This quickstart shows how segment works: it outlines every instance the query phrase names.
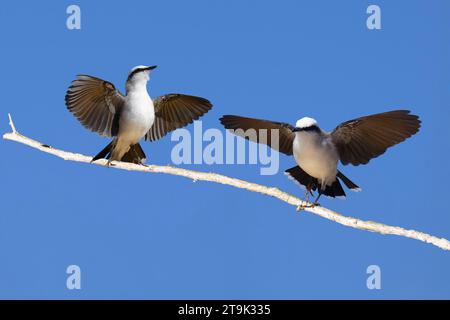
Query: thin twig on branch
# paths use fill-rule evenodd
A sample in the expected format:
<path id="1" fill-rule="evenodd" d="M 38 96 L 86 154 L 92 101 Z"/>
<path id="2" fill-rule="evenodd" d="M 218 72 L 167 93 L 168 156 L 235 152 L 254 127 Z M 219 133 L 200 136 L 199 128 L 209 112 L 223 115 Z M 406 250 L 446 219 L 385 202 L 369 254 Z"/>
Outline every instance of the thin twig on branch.
<path id="1" fill-rule="evenodd" d="M 186 177 L 195 181 L 208 181 L 232 186 L 238 188 L 267 195 L 278 199 L 296 207 L 304 207 L 304 210 L 345 226 L 382 234 L 389 234 L 401 236 L 418 240 L 431 244 L 445 250 L 450 250 L 450 241 L 444 238 L 440 238 L 421 232 L 413 230 L 408 230 L 400 227 L 387 225 L 371 221 L 366 221 L 351 217 L 342 215 L 320 206 L 310 206 L 311 204 L 278 189 L 274 187 L 269 187 L 237 179 L 214 173 L 201 172 L 168 166 L 149 165 L 145 166 L 123 162 L 114 161 L 112 168 L 125 170 L 155 173 L 162 173 Z M 18 142 L 39 150 L 67 160 L 91 164 L 92 158 L 84 155 L 56 149 L 47 145 L 22 135 L 17 131 L 10 115 L 8 114 L 12 132 L 3 134 L 3 139 Z M 92 164 L 103 166 L 107 165 L 107 160 L 98 160 Z"/>

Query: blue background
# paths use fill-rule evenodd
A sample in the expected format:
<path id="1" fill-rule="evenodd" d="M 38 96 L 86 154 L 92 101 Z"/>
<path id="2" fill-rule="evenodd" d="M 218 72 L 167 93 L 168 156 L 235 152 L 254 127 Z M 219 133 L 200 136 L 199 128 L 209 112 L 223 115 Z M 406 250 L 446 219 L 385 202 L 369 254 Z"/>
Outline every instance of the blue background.
<path id="1" fill-rule="evenodd" d="M 214 109 L 203 118 L 203 128 L 221 128 L 218 119 L 222 114 L 237 114 L 290 122 L 307 115 L 316 118 L 324 129 L 331 130 L 336 124 L 358 116 L 400 108 L 413 110 L 424 121 L 420 133 L 365 166 L 343 168 L 343 172 L 363 188 L 363 193 L 348 193 L 347 201 L 323 199 L 321 204 L 346 215 L 414 229 L 450 239 L 449 185 L 449 71 L 450 1 L 199 1 L 45 1 L 2 2 L 0 9 L 1 57 L 0 132 L 8 132 L 7 112 L 11 112 L 19 132 L 56 147 L 94 156 L 109 141 L 84 129 L 66 109 L 63 98 L 70 82 L 80 72 L 111 80 L 121 91 L 129 69 L 137 64 L 158 65 L 148 86 L 152 97 L 174 91 L 204 96 L 214 102 Z M 66 161 L 12 142 L 2 141 L 0 145 L 0 298 L 266 298 L 271 299 L 326 298 L 450 298 L 450 253 L 418 241 L 348 228 L 308 213 L 297 214 L 293 207 L 272 198 L 217 184 L 191 181 L 180 177 L 129 172 Z M 183 165 L 194 170 L 212 171 L 280 188 L 301 197 L 304 193 L 281 173 L 295 164 L 292 158 L 281 155 L 279 175 L 261 177 L 258 165 Z M 143 143 L 149 163 L 168 164 L 173 143 L 168 136 L 155 143 Z M 66 289 L 66 267 L 74 263 L 82 267 L 82 290 Z M 81 5 L 82 29 L 71 31 L 66 28 L 66 7 L 71 4 Z M 368 290 L 366 268 L 373 263 L 382 267 L 382 290 Z M 382 11 L 382 30 L 367 30 L 367 5 L 378 4 Z"/>

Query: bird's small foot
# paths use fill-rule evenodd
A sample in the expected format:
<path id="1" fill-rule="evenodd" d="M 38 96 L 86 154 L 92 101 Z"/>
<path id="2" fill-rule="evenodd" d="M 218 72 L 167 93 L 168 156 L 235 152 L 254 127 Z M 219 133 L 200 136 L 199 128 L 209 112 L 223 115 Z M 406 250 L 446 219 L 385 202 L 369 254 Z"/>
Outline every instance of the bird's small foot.
<path id="1" fill-rule="evenodd" d="M 311 208 L 315 206 L 314 204 L 304 204 L 297 206 L 296 211 L 299 212 L 307 208 Z"/>
<path id="2" fill-rule="evenodd" d="M 299 212 L 307 208 L 313 208 L 317 206 L 321 206 L 320 205 L 319 203 L 312 203 L 310 204 L 306 204 L 306 205 L 304 204 L 297 206 L 296 211 Z"/>

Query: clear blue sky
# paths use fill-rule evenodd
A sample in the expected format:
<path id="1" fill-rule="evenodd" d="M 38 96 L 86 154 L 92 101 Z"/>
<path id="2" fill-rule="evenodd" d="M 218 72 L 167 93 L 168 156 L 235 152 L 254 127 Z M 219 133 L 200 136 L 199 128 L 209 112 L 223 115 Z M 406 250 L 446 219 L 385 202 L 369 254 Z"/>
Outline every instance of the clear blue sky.
<path id="1" fill-rule="evenodd" d="M 365 166 L 342 168 L 343 172 L 363 188 L 363 193 L 350 193 L 346 201 L 323 199 L 320 203 L 346 215 L 419 230 L 450 239 L 449 180 L 450 95 L 449 76 L 450 1 L 446 1 L 202 1 L 44 1 L 3 2 L 0 7 L 1 63 L 0 81 L 2 90 L 0 132 L 8 132 L 7 112 L 11 112 L 20 132 L 58 148 L 94 155 L 109 141 L 85 130 L 65 108 L 64 97 L 67 86 L 79 72 L 107 79 L 122 89 L 128 70 L 137 64 L 158 65 L 148 88 L 152 96 L 176 91 L 203 96 L 214 102 L 214 109 L 203 118 L 203 128 L 221 128 L 218 119 L 222 114 L 237 114 L 290 122 L 304 116 L 314 117 L 329 131 L 339 122 L 359 116 L 398 108 L 410 109 L 424 120 L 420 133 Z M 450 298 L 450 253 L 415 240 L 350 229 L 308 213 L 297 214 L 293 208 L 275 199 L 221 185 L 192 181 L 179 177 L 122 171 L 65 161 L 12 142 L 0 142 L 1 183 L 0 188 L 0 298 L 286 298 Z M 302 196 L 303 192 L 281 173 L 275 176 L 260 176 L 258 165 L 184 165 L 193 170 L 212 171 L 268 185 Z M 142 143 L 151 164 L 168 164 L 173 143 L 168 136 L 155 143 Z M 76 2 L 82 10 L 82 30 L 66 30 L 66 6 Z M 82 269 L 82 290 L 67 290 L 65 268 L 74 263 Z M 367 5 L 378 4 L 382 11 L 382 30 L 369 31 L 366 27 Z M 382 290 L 366 289 L 366 267 L 373 264 L 381 266 Z M 281 155 L 281 170 L 294 166 L 293 159 Z"/>

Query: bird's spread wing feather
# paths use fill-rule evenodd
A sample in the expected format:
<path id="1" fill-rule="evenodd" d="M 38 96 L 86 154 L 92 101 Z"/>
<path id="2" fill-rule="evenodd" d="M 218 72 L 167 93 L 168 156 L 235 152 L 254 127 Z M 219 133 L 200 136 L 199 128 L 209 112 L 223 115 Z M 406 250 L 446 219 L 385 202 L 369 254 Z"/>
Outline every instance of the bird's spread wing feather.
<path id="1" fill-rule="evenodd" d="M 116 89 L 112 83 L 104 80 L 86 75 L 79 75 L 71 84 L 67 91 L 65 98 L 67 108 L 80 121 L 83 126 L 92 131 L 99 133 L 100 135 L 109 137 L 117 135 L 118 129 L 119 116 L 124 102 L 124 96 Z"/>
<path id="2" fill-rule="evenodd" d="M 212 104 L 206 99 L 194 96 L 179 94 L 169 94 L 158 97 L 154 100 L 155 114 L 155 120 L 153 125 L 145 137 L 146 140 L 154 141 L 160 139 L 168 133 L 174 130 L 185 126 L 198 119 L 212 108 Z"/>
<path id="3" fill-rule="evenodd" d="M 295 128 L 289 124 L 280 122 L 275 122 L 267 120 L 257 119 L 250 118 L 232 115 L 224 115 L 220 120 L 226 129 L 234 130 L 234 133 L 251 141 L 265 144 L 278 151 L 288 155 L 292 155 L 293 142 L 295 137 L 295 133 L 291 131 Z M 278 130 L 278 137 L 277 142 L 272 135 L 272 130 Z M 250 133 L 249 129 L 254 129 Z"/>
<path id="4" fill-rule="evenodd" d="M 345 165 L 350 163 L 354 165 L 366 164 L 371 159 L 377 157 L 385 152 L 387 148 L 399 143 L 410 137 L 418 131 L 420 127 L 420 121 L 418 116 L 412 115 L 406 110 L 397 110 L 358 118 L 342 123 L 333 130 L 330 135 L 337 148 L 341 162 Z"/>

